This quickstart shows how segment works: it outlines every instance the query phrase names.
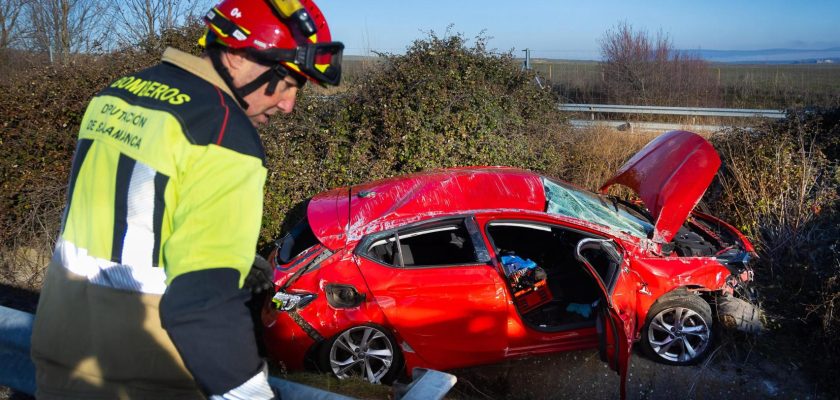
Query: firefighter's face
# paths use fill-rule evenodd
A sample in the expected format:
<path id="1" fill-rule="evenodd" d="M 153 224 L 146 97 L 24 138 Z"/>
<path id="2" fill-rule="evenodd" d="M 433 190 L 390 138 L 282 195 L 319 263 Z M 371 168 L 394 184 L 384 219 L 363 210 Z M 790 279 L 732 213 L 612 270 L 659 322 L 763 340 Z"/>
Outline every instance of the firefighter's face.
<path id="1" fill-rule="evenodd" d="M 277 113 L 288 114 L 293 110 L 298 90 L 297 82 L 291 76 L 287 76 L 277 86 L 272 95 L 267 95 L 266 91 L 268 83 L 243 98 L 250 105 L 246 111 L 254 126 L 262 125 L 268 122 L 269 117 Z"/>
<path id="2" fill-rule="evenodd" d="M 287 75 L 277 86 L 273 94 L 268 95 L 266 91 L 268 83 L 243 97 L 249 106 L 245 112 L 255 126 L 267 123 L 270 116 L 279 113 L 288 114 L 293 110 L 298 90 L 298 85 L 295 79 Z M 241 87 L 249 83 L 271 68 L 270 67 L 257 63 L 245 57 L 229 53 L 226 60 L 229 65 L 229 69 L 233 78 L 235 86 Z"/>

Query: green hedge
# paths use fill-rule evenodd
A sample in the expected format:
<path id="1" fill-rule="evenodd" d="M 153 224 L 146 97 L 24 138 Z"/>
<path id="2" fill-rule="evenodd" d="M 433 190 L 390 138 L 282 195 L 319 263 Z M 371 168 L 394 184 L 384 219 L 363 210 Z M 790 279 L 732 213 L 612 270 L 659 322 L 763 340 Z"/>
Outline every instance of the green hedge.
<path id="1" fill-rule="evenodd" d="M 287 216 L 298 217 L 303 200 L 330 188 L 429 168 L 462 165 L 511 165 L 559 174 L 565 159 L 562 136 L 564 117 L 556 111 L 550 89 L 537 85 L 534 74 L 520 69 L 509 54 L 496 55 L 486 50 L 484 38 L 477 38 L 471 47 L 461 35 L 432 36 L 415 42 L 404 55 L 383 55 L 383 67 L 357 78 L 355 84 L 329 96 L 309 86 L 301 93 L 294 113 L 287 117 L 276 117 L 261 133 L 266 149 L 269 173 L 260 243 L 265 244 L 280 235 Z M 119 76 L 156 64 L 163 49 L 170 45 L 198 53 L 198 49 L 190 38 L 199 36 L 201 26 L 194 24 L 184 30 L 167 32 L 163 37 L 145 42 L 137 49 L 98 56 L 79 56 L 67 66 L 34 66 L 0 82 L 4 95 L 0 100 L 2 126 L 0 168 L 3 178 L 0 199 L 2 239 L 4 274 L 20 261 L 20 248 L 48 254 L 57 232 L 77 129 L 89 98 Z"/>
<path id="2" fill-rule="evenodd" d="M 487 51 L 483 39 L 479 37 L 471 48 L 460 35 L 439 37 L 432 34 L 428 39 L 416 41 L 404 55 L 383 55 L 383 67 L 355 79 L 355 84 L 339 94 L 326 96 L 310 91 L 302 95 L 291 118 L 276 121 L 263 133 L 270 161 L 263 232 L 263 240 L 275 237 L 288 210 L 317 192 L 339 186 L 431 168 L 461 165 L 511 165 L 558 173 L 565 158 L 561 144 L 564 117 L 554 109 L 555 101 L 548 88 L 541 89 L 532 73 L 522 71 L 509 55 L 496 55 Z"/>

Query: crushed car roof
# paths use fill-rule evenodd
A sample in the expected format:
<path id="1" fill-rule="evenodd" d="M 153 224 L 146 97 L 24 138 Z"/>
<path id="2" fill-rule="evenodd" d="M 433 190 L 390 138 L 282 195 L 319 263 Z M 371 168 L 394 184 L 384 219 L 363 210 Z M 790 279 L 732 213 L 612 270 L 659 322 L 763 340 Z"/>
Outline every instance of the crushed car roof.
<path id="1" fill-rule="evenodd" d="M 368 233 L 390 228 L 394 221 L 419 220 L 460 211 L 471 211 L 496 209 L 544 211 L 546 202 L 541 175 L 527 170 L 505 167 L 468 167 L 434 170 L 380 180 L 351 187 L 349 193 L 347 187 L 334 189 L 315 196 L 308 205 L 307 214 L 312 231 L 325 246 L 332 249 L 343 247 L 348 241 L 355 241 Z"/>
<path id="2" fill-rule="evenodd" d="M 370 233 L 393 228 L 397 222 L 403 224 L 456 213 L 496 210 L 524 210 L 542 212 L 546 210 L 546 194 L 542 175 L 531 171 L 507 167 L 461 167 L 427 171 L 384 179 L 355 186 L 334 189 L 317 195 L 310 201 L 307 211 L 308 220 L 313 233 L 326 247 L 335 250 Z M 654 218 L 653 240 L 660 243 L 670 242 L 702 196 L 714 177 L 721 163 L 719 156 L 711 144 L 699 135 L 685 131 L 671 131 L 657 137 L 631 158 L 600 190 L 604 194 L 612 184 L 620 184 L 631 188 L 638 194 Z"/>

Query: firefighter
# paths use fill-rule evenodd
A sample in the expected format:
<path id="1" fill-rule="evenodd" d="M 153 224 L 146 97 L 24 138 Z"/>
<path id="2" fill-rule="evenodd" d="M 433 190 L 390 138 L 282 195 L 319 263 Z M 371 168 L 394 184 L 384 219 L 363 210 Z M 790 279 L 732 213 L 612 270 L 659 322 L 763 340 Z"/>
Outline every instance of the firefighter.
<path id="1" fill-rule="evenodd" d="M 266 363 L 259 357 L 251 317 L 245 302 L 250 299 L 249 287 L 265 287 L 271 271 L 251 270 L 261 220 L 266 169 L 263 148 L 255 128 L 276 113 L 291 113 L 298 90 L 308 80 L 320 85 L 338 85 L 343 44 L 331 41 L 330 28 L 317 6 L 310 0 L 224 0 L 205 15 L 207 30 L 200 42 L 206 49 L 201 58 L 167 48 L 160 64 L 114 81 L 91 100 L 81 123 L 60 232 L 38 304 L 32 342 L 32 355 L 37 368 L 37 398 L 264 399 L 274 397 L 267 380 Z"/>

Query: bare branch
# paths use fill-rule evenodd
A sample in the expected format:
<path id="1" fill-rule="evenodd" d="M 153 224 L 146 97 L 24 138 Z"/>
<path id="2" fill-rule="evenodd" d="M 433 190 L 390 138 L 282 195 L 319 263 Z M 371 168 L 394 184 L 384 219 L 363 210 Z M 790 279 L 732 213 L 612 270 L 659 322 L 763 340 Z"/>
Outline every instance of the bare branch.
<path id="1" fill-rule="evenodd" d="M 71 55 L 80 52 L 87 52 L 101 50 L 104 44 L 102 38 L 108 26 L 108 20 L 106 16 L 110 2 L 103 0 L 31 0 L 28 7 L 29 23 L 30 29 L 28 33 L 29 47 L 33 50 L 49 53 L 51 61 L 64 63 L 68 61 Z"/>
<path id="2" fill-rule="evenodd" d="M 0 0 L 0 49 L 5 49 L 15 44 L 21 39 L 21 34 L 20 17 L 22 16 L 27 0 Z"/>
<path id="3" fill-rule="evenodd" d="M 204 5 L 205 1 L 197 0 L 124 0 L 113 10 L 114 20 L 117 25 L 116 29 L 120 43 L 131 45 L 142 41 L 157 38 L 163 32 L 169 29 L 173 29 L 184 24 L 187 18 L 195 14 L 199 7 Z"/>
<path id="4" fill-rule="evenodd" d="M 611 101 L 626 104 L 655 105 L 713 105 L 717 99 L 716 83 L 712 77 L 707 63 L 693 55 L 684 53 L 674 49 L 672 41 L 664 32 L 660 31 L 654 36 L 643 30 L 634 30 L 632 26 L 626 22 L 621 22 L 614 28 L 606 32 L 600 42 L 601 47 L 604 82 Z"/>

